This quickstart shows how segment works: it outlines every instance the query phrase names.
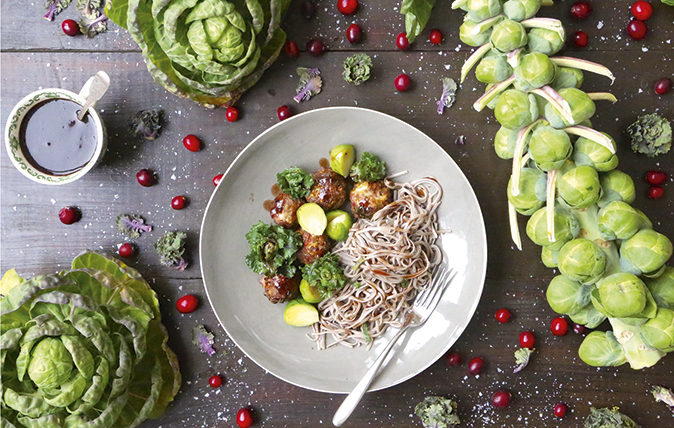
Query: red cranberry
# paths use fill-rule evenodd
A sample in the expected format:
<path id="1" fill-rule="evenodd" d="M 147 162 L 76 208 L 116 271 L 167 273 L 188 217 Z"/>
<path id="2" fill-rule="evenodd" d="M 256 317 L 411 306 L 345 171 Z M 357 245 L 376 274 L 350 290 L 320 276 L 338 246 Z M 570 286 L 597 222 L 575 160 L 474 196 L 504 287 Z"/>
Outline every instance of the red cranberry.
<path id="1" fill-rule="evenodd" d="M 397 34 L 396 43 L 398 49 L 403 50 L 407 50 L 410 48 L 410 44 L 407 38 L 407 34 L 404 32 Z"/>
<path id="2" fill-rule="evenodd" d="M 298 57 L 299 55 L 299 49 L 297 43 L 291 40 L 287 40 L 284 46 L 284 50 L 287 56 L 294 59 Z"/>
<path id="3" fill-rule="evenodd" d="M 80 220 L 81 216 L 80 211 L 75 207 L 70 206 L 62 208 L 59 212 L 59 218 L 62 223 L 68 225 L 72 224 Z"/>
<path id="4" fill-rule="evenodd" d="M 215 186 L 217 186 L 219 184 L 223 177 L 223 174 L 218 174 L 213 177 L 212 181 L 214 185 Z"/>
<path id="5" fill-rule="evenodd" d="M 525 331 L 520 334 L 519 339 L 520 345 L 524 348 L 526 348 L 533 349 L 535 342 L 535 338 L 532 332 L 530 331 Z"/>
<path id="6" fill-rule="evenodd" d="M 362 30 L 360 26 L 359 25 L 354 23 L 349 26 L 346 31 L 346 36 L 348 41 L 353 44 L 356 43 L 360 42 L 362 38 Z"/>
<path id="7" fill-rule="evenodd" d="M 195 152 L 199 151 L 201 147 L 201 142 L 197 136 L 191 134 L 184 137 L 183 142 L 184 146 L 190 151 Z"/>
<path id="8" fill-rule="evenodd" d="M 469 373 L 472 375 L 478 375 L 481 371 L 483 367 L 483 359 L 479 357 L 475 357 L 470 360 L 468 367 Z"/>
<path id="9" fill-rule="evenodd" d="M 557 317 L 552 320 L 551 325 L 551 331 L 554 335 L 559 336 L 565 336 L 568 332 L 568 323 L 566 319 L 562 317 Z"/>
<path id="10" fill-rule="evenodd" d="M 184 313 L 190 313 L 197 309 L 198 303 L 198 299 L 194 296 L 188 294 L 178 299 L 176 303 L 176 307 L 179 312 Z"/>
<path id="11" fill-rule="evenodd" d="M 500 390 L 495 392 L 492 396 L 492 403 L 495 408 L 504 408 L 508 406 L 510 402 L 511 395 L 508 391 Z"/>
<path id="12" fill-rule="evenodd" d="M 236 419 L 237 425 L 241 428 L 247 428 L 251 426 L 254 422 L 251 410 L 247 408 L 242 408 L 237 412 Z"/>
<path id="13" fill-rule="evenodd" d="M 358 7 L 358 0 L 338 0 L 337 5 L 337 7 L 340 13 L 344 15 L 349 15 L 354 14 Z"/>
<path id="14" fill-rule="evenodd" d="M 172 199 L 171 203 L 171 207 L 176 210 L 180 210 L 184 208 L 186 204 L 186 198 L 183 196 L 176 196 Z"/>
<path id="15" fill-rule="evenodd" d="M 137 180 L 141 185 L 145 187 L 149 187 L 151 186 L 155 183 L 155 179 L 153 174 L 152 173 L 152 172 L 147 169 L 141 169 L 136 175 Z"/>
<path id="16" fill-rule="evenodd" d="M 449 352 L 447 355 L 446 361 L 448 366 L 453 367 L 460 365 L 461 361 L 461 357 L 459 353 L 455 352 Z"/>
<path id="17" fill-rule="evenodd" d="M 654 185 L 660 185 L 664 183 L 666 181 L 667 175 L 665 172 L 661 171 L 648 171 L 646 175 L 646 178 L 649 184 Z"/>
<path id="18" fill-rule="evenodd" d="M 63 21 L 61 26 L 64 33 L 69 36 L 75 36 L 79 34 L 80 34 L 80 29 L 78 24 L 75 20 L 71 19 L 67 19 Z"/>
<path id="19" fill-rule="evenodd" d="M 283 121 L 287 119 L 292 116 L 292 113 L 290 109 L 287 105 L 281 105 L 277 110 L 277 114 L 279 121 Z"/>
<path id="20" fill-rule="evenodd" d="M 401 92 L 404 92 L 408 90 L 411 83 L 411 79 L 408 75 L 404 74 L 401 74 L 395 78 L 394 84 L 396 89 L 397 90 Z"/>
<path id="21" fill-rule="evenodd" d="M 649 189 L 648 193 L 648 197 L 655 200 L 657 199 L 661 199 L 664 195 L 664 188 L 659 186 L 653 186 Z"/>
<path id="22" fill-rule="evenodd" d="M 636 40 L 640 40 L 646 37 L 647 33 L 647 28 L 644 22 L 634 19 L 630 21 L 627 27 L 628 34 L 632 39 Z"/>
<path id="23" fill-rule="evenodd" d="M 118 254 L 122 257 L 126 258 L 131 257 L 135 255 L 135 250 L 134 246 L 130 243 L 124 243 L 118 247 Z"/>
<path id="24" fill-rule="evenodd" d="M 572 5 L 570 12 L 573 18 L 580 20 L 583 20 L 587 18 L 592 10 L 592 9 L 589 3 L 584 1 L 580 1 L 582 2 L 577 2 Z"/>
<path id="25" fill-rule="evenodd" d="M 496 310 L 495 316 L 496 320 L 500 323 L 506 323 L 510 320 L 511 316 L 511 312 L 507 309 L 503 308 Z"/>
<path id="26" fill-rule="evenodd" d="M 441 43 L 443 39 L 443 35 L 441 31 L 437 29 L 433 29 L 429 34 L 429 41 L 433 44 L 437 45 Z"/>
<path id="27" fill-rule="evenodd" d="M 310 19 L 315 15 L 316 11 L 316 7 L 313 1 L 311 1 L 307 0 L 307 1 L 302 2 L 300 6 L 300 10 L 302 14 L 306 19 Z"/>
<path id="28" fill-rule="evenodd" d="M 637 1 L 632 5 L 631 10 L 632 13 L 635 18 L 642 21 L 648 20 L 652 15 L 653 11 L 652 6 L 647 1 L 643 1 L 639 0 L 641 1 Z"/>
<path id="29" fill-rule="evenodd" d="M 322 42 L 318 40 L 312 39 L 307 44 L 307 50 L 311 55 L 316 57 L 320 56 L 324 53 L 325 49 L 325 48 Z"/>
<path id="30" fill-rule="evenodd" d="M 560 418 L 564 417 L 568 409 L 568 406 L 564 403 L 561 402 L 554 406 L 554 415 L 559 418 Z"/>
<path id="31" fill-rule="evenodd" d="M 221 386 L 222 384 L 222 380 L 221 376 L 217 375 L 214 375 L 209 378 L 209 385 L 214 388 L 217 388 Z"/>
<path id="32" fill-rule="evenodd" d="M 586 47 L 589 41 L 588 34 L 583 31 L 579 31 L 574 34 L 574 44 L 578 47 Z"/>
<path id="33" fill-rule="evenodd" d="M 226 118 L 228 122 L 234 122 L 238 120 L 239 116 L 239 111 L 236 107 L 232 106 L 231 106 L 227 108 L 226 113 Z"/>
<path id="34" fill-rule="evenodd" d="M 672 80 L 668 78 L 663 78 L 661 79 L 660 79 L 655 83 L 654 90 L 656 94 L 661 95 L 667 94 L 671 89 L 673 85 Z"/>
<path id="35" fill-rule="evenodd" d="M 586 328 L 584 325 L 576 323 L 574 323 L 573 329 L 574 333 L 579 334 L 584 334 L 586 330 Z"/>

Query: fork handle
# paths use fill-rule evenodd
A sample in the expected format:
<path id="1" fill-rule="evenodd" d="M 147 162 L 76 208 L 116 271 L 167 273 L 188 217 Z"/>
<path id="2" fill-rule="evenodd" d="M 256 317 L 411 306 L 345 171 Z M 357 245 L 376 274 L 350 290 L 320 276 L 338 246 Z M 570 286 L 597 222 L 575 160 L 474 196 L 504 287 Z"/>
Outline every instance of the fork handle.
<path id="1" fill-rule="evenodd" d="M 341 426 L 348 418 L 356 407 L 376 376 L 382 364 L 393 347 L 409 326 L 407 323 L 404 327 L 399 330 L 389 342 L 363 377 L 345 399 L 336 412 L 332 421 L 334 426 Z"/>

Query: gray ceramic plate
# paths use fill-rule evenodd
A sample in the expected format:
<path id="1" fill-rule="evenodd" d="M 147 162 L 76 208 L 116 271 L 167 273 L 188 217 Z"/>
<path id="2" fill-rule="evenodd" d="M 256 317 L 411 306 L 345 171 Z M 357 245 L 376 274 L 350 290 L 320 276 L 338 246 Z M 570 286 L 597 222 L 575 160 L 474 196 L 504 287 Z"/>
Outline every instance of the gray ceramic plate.
<path id="1" fill-rule="evenodd" d="M 427 368 L 447 351 L 466 327 L 478 304 L 486 273 L 487 251 L 484 223 L 477 200 L 469 183 L 454 161 L 432 140 L 420 131 L 397 119 L 376 111 L 351 107 L 334 107 L 310 111 L 293 117 L 272 127 L 253 140 L 232 163 L 210 200 L 203 220 L 200 237 L 201 270 L 209 300 L 221 324 L 233 341 L 257 364 L 272 374 L 290 383 L 313 390 L 337 393 L 350 392 L 387 342 L 387 337 L 378 339 L 369 351 L 364 347 L 352 349 L 341 346 L 319 351 L 306 335 L 311 329 L 290 327 L 282 319 L 284 304 L 271 304 L 264 296 L 259 276 L 248 269 L 244 259 L 249 250 L 245 235 L 257 220 L 272 221 L 263 207 L 264 200 L 271 199 L 271 187 L 276 181 L 276 173 L 290 166 L 298 166 L 310 171 L 319 170 L 319 159 L 328 157 L 335 145 L 347 143 L 355 145 L 357 152 L 370 151 L 386 161 L 391 172 L 409 170 L 408 174 L 397 180 L 409 180 L 429 175 L 437 178 L 444 189 L 443 202 L 439 210 L 440 227 L 452 229 L 452 233 L 443 235 L 441 245 L 446 255 L 445 263 L 457 269 L 459 274 L 443 297 L 438 308 L 425 325 L 409 333 L 394 349 L 389 362 L 371 386 L 371 390 L 383 389 L 407 380 Z"/>

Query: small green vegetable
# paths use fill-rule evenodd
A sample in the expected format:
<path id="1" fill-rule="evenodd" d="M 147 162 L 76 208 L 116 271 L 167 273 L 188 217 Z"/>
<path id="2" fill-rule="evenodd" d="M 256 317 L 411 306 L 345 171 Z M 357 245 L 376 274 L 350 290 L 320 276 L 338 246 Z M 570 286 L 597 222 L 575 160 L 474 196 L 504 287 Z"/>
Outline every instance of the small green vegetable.
<path id="1" fill-rule="evenodd" d="M 639 426 L 629 417 L 619 412 L 619 407 L 607 408 L 603 408 L 597 409 L 591 406 L 590 413 L 584 422 L 584 428 L 639 428 Z"/>
<path id="2" fill-rule="evenodd" d="M 118 231 L 130 238 L 136 238 L 140 237 L 142 232 L 148 232 L 152 230 L 152 225 L 147 225 L 142 217 L 138 215 L 118 215 L 116 222 L 116 227 Z"/>
<path id="3" fill-rule="evenodd" d="M 201 325 L 197 325 L 192 332 L 192 341 L 194 345 L 198 346 L 201 352 L 205 353 L 209 356 L 215 355 L 216 351 L 213 347 L 214 341 L 214 335 L 210 332 L 206 330 L 205 326 Z"/>
<path id="4" fill-rule="evenodd" d="M 671 149 L 672 139 L 672 130 L 671 125 L 668 120 L 656 113 L 644 115 L 639 117 L 637 121 L 628 127 L 626 131 L 630 136 L 632 150 L 636 153 L 643 153 L 650 157 L 667 153 Z"/>
<path id="5" fill-rule="evenodd" d="M 449 78 L 441 78 L 443 87 L 442 92 L 440 99 L 435 103 L 439 106 L 437 110 L 438 114 L 443 114 L 445 108 L 451 107 L 455 101 L 456 97 L 457 84 L 453 79 Z"/>
<path id="6" fill-rule="evenodd" d="M 517 365 L 513 372 L 513 373 L 517 373 L 524 369 L 528 365 L 533 349 L 527 348 L 521 348 L 514 352 L 515 360 Z"/>
<path id="7" fill-rule="evenodd" d="M 460 424 L 460 420 L 457 414 L 457 404 L 454 400 L 441 396 L 428 396 L 421 402 L 415 406 L 415 414 L 420 417 L 424 428 L 448 428 L 456 426 Z"/>
<path id="8" fill-rule="evenodd" d="M 674 6 L 674 0 L 661 0 L 663 4 L 670 6 Z"/>
<path id="9" fill-rule="evenodd" d="M 297 102 L 305 101 L 310 99 L 313 96 L 321 92 L 322 84 L 322 79 L 320 76 L 320 70 L 317 68 L 305 68 L 301 67 L 296 70 L 300 79 L 298 86 L 296 90 L 297 95 L 293 99 Z"/>
<path id="10" fill-rule="evenodd" d="M 388 173 L 387 167 L 386 163 L 382 161 L 375 155 L 368 152 L 363 152 L 359 161 L 353 164 L 351 168 L 350 175 L 354 182 L 361 182 L 365 181 L 370 182 L 375 182 L 384 179 Z"/>
<path id="11" fill-rule="evenodd" d="M 292 279 L 296 272 L 296 268 L 293 264 L 295 260 L 296 253 L 302 245 L 302 237 L 296 232 L 278 225 L 268 225 L 260 221 L 252 226 L 250 231 L 246 234 L 246 238 L 250 246 L 250 252 L 246 257 L 246 263 L 248 267 L 256 273 L 270 277 L 280 274 Z"/>
<path id="12" fill-rule="evenodd" d="M 187 268 L 188 262 L 182 257 L 185 251 L 185 241 L 187 237 L 187 234 L 183 232 L 176 232 L 168 231 L 153 245 L 160 258 L 160 263 L 165 266 L 174 268 L 181 271 Z"/>
<path id="13" fill-rule="evenodd" d="M 304 327 L 312 325 L 319 321 L 319 314 L 317 308 L 300 297 L 296 299 L 288 302 L 284 310 L 283 317 L 284 321 L 291 326 L 300 327 Z"/>
<path id="14" fill-rule="evenodd" d="M 91 38 L 100 33 L 107 31 L 107 15 L 102 11 L 105 5 L 105 1 L 99 0 L 77 0 L 77 8 L 80 12 L 82 16 L 78 23 L 80 28 L 80 31 L 88 37 Z"/>
<path id="15" fill-rule="evenodd" d="M 304 278 L 310 285 L 318 287 L 320 294 L 325 298 L 331 296 L 333 292 L 340 290 L 348 283 L 348 279 L 345 275 L 339 261 L 339 257 L 335 254 L 330 253 L 317 259 L 310 264 L 306 265 L 301 268 Z"/>
<path id="16" fill-rule="evenodd" d="M 298 199 L 306 197 L 310 192 L 310 190 L 314 183 L 313 177 L 309 173 L 298 167 L 291 167 L 278 174 L 276 176 L 279 187 L 282 192 L 289 194 L 291 198 Z"/>
<path id="17" fill-rule="evenodd" d="M 346 82 L 358 85 L 366 81 L 370 78 L 372 63 L 371 57 L 364 53 L 357 53 L 352 56 L 346 58 L 343 64 L 344 69 L 343 73 L 343 77 Z"/>
<path id="18" fill-rule="evenodd" d="M 148 140 L 154 140 L 159 136 L 162 126 L 163 110 L 159 109 L 150 109 L 137 112 L 131 119 L 129 125 L 132 133 L 137 136 L 142 136 Z"/>

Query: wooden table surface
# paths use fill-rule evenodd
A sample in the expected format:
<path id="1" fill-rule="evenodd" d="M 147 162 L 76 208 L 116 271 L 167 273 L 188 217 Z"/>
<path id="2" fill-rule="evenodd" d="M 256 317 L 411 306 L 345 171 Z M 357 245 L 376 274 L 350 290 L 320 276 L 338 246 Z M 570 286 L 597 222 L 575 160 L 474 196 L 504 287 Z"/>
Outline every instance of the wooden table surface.
<path id="1" fill-rule="evenodd" d="M 73 5 L 51 22 L 44 21 L 42 1 L 2 0 L 2 83 L 1 116 L 3 125 L 16 101 L 38 88 L 59 87 L 76 91 L 99 69 L 111 75 L 111 88 L 98 105 L 109 132 L 109 149 L 101 164 L 77 183 L 56 187 L 37 185 L 14 169 L 4 149 L 1 158 L 1 271 L 15 268 L 23 277 L 65 269 L 75 256 L 87 248 L 113 254 L 123 240 L 113 225 L 120 213 L 140 213 L 156 228 L 136 241 L 140 252 L 131 262 L 157 290 L 172 347 L 179 356 L 184 383 L 174 402 L 160 419 L 146 422 L 143 427 L 232 427 L 239 407 L 253 406 L 257 426 L 280 427 L 327 426 L 344 396 L 309 391 L 281 381 L 254 364 L 233 343 L 219 325 L 208 303 L 199 269 L 198 234 L 205 207 L 214 188 L 211 178 L 224 170 L 254 137 L 277 122 L 276 108 L 287 103 L 295 113 L 328 106 L 359 106 L 378 110 L 412 124 L 438 142 L 463 170 L 478 196 L 487 229 L 489 256 L 486 284 L 478 309 L 466 330 L 453 347 L 464 359 L 460 367 L 449 368 L 443 358 L 409 381 L 385 390 L 367 394 L 345 427 L 405 427 L 422 425 L 412 410 L 427 395 L 455 395 L 464 427 L 579 427 L 591 407 L 618 406 L 644 427 L 674 427 L 672 413 L 647 392 L 654 383 L 674 388 L 674 355 L 665 356 L 655 367 L 635 372 L 626 365 L 616 368 L 591 368 L 576 357 L 582 335 L 552 336 L 548 324 L 555 315 L 546 302 L 544 290 L 555 273 L 539 262 L 539 249 L 525 237 L 523 252 L 515 250 L 509 236 L 505 190 L 511 164 L 496 157 L 491 141 L 499 127 L 489 110 L 478 114 L 470 107 L 484 87 L 471 75 L 459 89 L 456 104 L 440 116 L 434 111 L 443 76 L 458 79 L 461 65 L 472 50 L 460 42 L 457 31 L 464 14 L 451 10 L 449 1 L 438 1 L 426 30 L 406 53 L 396 49 L 394 39 L 405 28 L 397 1 L 362 1 L 357 14 L 346 18 L 337 12 L 334 1 L 316 1 L 319 10 L 311 21 L 301 17 L 298 0 L 292 3 L 283 26 L 303 50 L 296 60 L 282 55 L 238 104 L 241 119 L 228 124 L 224 109 L 211 110 L 171 95 L 153 82 L 129 33 L 111 23 L 109 31 L 94 38 L 65 36 L 59 27 L 62 20 L 78 15 Z M 570 0 L 541 10 L 538 15 L 562 19 L 569 34 L 582 29 L 589 34 L 590 43 L 584 50 L 567 43 L 566 54 L 605 63 L 616 75 L 615 85 L 605 78 L 586 74 L 585 91 L 611 91 L 620 100 L 615 105 L 601 101 L 592 120 L 597 129 L 610 133 L 618 143 L 621 169 L 633 177 L 637 191 L 636 206 L 646 213 L 659 231 L 674 239 L 674 186 L 669 179 L 663 200 L 648 200 L 644 173 L 659 168 L 674 176 L 674 152 L 654 159 L 632 153 L 624 129 L 642 113 L 659 111 L 674 119 L 674 93 L 659 97 L 652 92 L 655 80 L 674 73 L 674 9 L 654 0 L 647 38 L 636 42 L 626 36 L 630 1 L 596 1 L 589 19 L 576 22 L 569 17 Z M 191 266 L 181 273 L 160 266 L 152 245 L 164 230 L 187 230 Z M 131 135 L 126 124 L 133 112 L 153 107 L 163 107 L 167 121 L 160 139 L 146 142 Z M 369 52 L 374 62 L 372 80 L 358 87 L 346 84 L 341 77 L 342 61 L 355 51 Z M 322 93 L 298 105 L 292 101 L 297 80 L 295 67 L 319 67 L 325 80 Z M 537 338 L 536 352 L 528 368 L 512 375 L 513 354 L 522 330 L 533 330 Z M 210 358 L 191 345 L 191 328 L 201 322 L 215 333 L 218 352 Z M 199 310 L 183 316 L 174 309 L 176 298 L 191 292 L 202 300 Z M 69 204 L 81 208 L 82 221 L 68 227 L 58 221 L 58 211 Z M 492 393 L 501 387 L 511 391 L 514 399 L 508 409 L 496 410 L 489 404 Z M 153 169 L 160 179 L 157 185 L 146 189 L 137 184 L 134 173 L 143 168 Z M 345 41 L 345 29 L 353 22 L 361 23 L 366 38 L 354 46 Z M 329 50 L 317 59 L 302 48 L 310 38 L 323 39 Z M 195 154 L 184 149 L 181 138 L 193 132 L 204 141 L 203 149 Z M 403 71 L 414 80 L 408 93 L 396 93 L 392 80 Z M 481 376 L 469 376 L 466 362 L 476 355 L 486 360 Z M 492 315 L 500 307 L 508 307 L 515 315 L 508 324 L 498 324 Z M 189 207 L 178 212 L 170 208 L 171 197 L 182 194 L 189 198 Z M 426 41 L 431 28 L 440 28 L 445 38 L 438 47 Z M 563 400 L 571 410 L 562 420 L 553 417 L 553 406 Z M 224 385 L 216 390 L 208 386 L 208 378 L 216 372 L 224 375 Z M 458 135 L 465 135 L 465 145 L 455 144 Z"/>

